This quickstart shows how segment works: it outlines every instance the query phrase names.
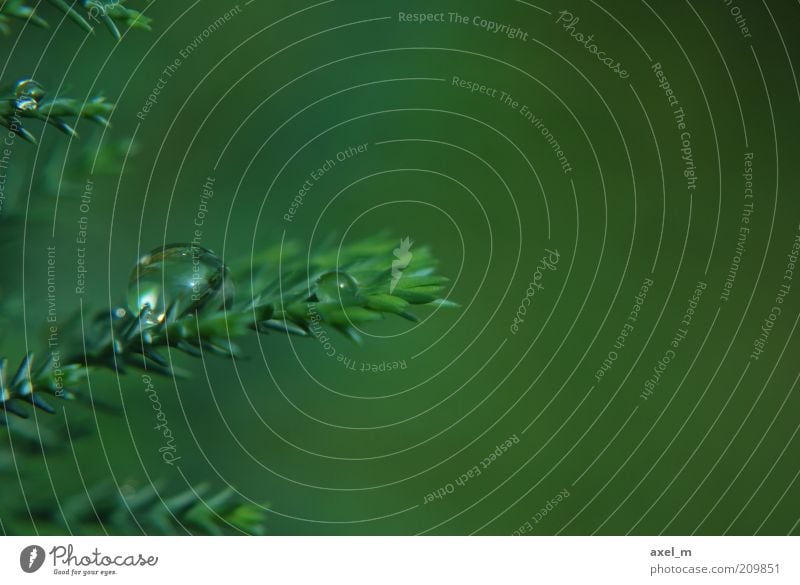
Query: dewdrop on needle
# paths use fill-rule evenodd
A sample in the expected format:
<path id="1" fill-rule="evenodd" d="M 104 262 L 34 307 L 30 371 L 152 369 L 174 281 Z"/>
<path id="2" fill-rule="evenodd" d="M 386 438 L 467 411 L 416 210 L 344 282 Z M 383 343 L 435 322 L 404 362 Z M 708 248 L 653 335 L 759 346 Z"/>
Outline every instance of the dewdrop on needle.
<path id="1" fill-rule="evenodd" d="M 209 250 L 192 244 L 172 244 L 156 249 L 141 257 L 131 272 L 128 289 L 128 306 L 134 315 L 140 316 L 145 323 L 153 325 L 161 323 L 166 319 L 167 313 L 179 317 L 215 303 L 221 307 L 223 303 L 223 294 L 230 295 L 233 286 L 227 280 L 227 268 L 218 256 Z"/>

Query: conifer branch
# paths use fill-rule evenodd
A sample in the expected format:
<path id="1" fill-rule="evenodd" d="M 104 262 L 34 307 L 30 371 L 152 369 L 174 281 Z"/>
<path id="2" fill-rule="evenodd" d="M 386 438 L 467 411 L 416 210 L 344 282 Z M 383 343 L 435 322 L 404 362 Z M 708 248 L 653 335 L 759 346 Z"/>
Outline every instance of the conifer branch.
<path id="1" fill-rule="evenodd" d="M 86 351 L 66 358 L 61 364 L 51 358 L 38 368 L 34 367 L 32 354 L 27 356 L 11 378 L 5 360 L 0 365 L 0 405 L 7 413 L 26 416 L 18 404 L 24 401 L 49 413 L 53 410 L 42 394 L 81 400 L 78 387 L 91 368 L 107 368 L 122 374 L 131 368 L 168 376 L 185 374 L 171 367 L 162 350 L 171 347 L 198 358 L 205 352 L 232 358 L 240 357 L 241 352 L 233 339 L 254 332 L 264 334 L 277 331 L 286 334 L 308 336 L 318 324 L 325 323 L 359 344 L 358 327 L 393 315 L 415 322 L 414 306 L 458 306 L 442 297 L 449 279 L 434 274 L 435 260 L 427 248 L 419 247 L 401 269 L 392 260 L 392 242 L 384 237 L 375 237 L 342 247 L 324 247 L 306 257 L 297 246 L 270 249 L 253 259 L 252 266 L 223 267 L 224 283 L 217 301 L 198 306 L 182 307 L 176 300 L 159 316 L 148 306 L 137 312 L 121 305 L 98 313 L 88 326 L 84 341 Z M 230 288 L 246 292 L 239 301 L 230 298 Z M 134 270 L 131 286 L 135 286 Z"/>
<path id="2" fill-rule="evenodd" d="M 12 20 L 28 21 L 35 26 L 43 28 L 49 28 L 47 21 L 37 15 L 34 9 L 27 4 L 25 0 L 6 0 L 0 8 L 0 33 L 7 35 L 11 33 L 11 24 Z"/>
<path id="3" fill-rule="evenodd" d="M 23 119 L 35 119 L 52 125 L 62 132 L 72 137 L 78 137 L 73 125 L 68 119 L 87 119 L 104 127 L 109 126 L 108 117 L 115 106 L 102 96 L 95 96 L 83 101 L 67 97 L 48 98 L 44 89 L 39 83 L 31 79 L 23 79 L 13 85 L 0 88 L 0 123 L 7 128 L 29 142 L 36 144 L 36 138 L 23 124 Z"/>

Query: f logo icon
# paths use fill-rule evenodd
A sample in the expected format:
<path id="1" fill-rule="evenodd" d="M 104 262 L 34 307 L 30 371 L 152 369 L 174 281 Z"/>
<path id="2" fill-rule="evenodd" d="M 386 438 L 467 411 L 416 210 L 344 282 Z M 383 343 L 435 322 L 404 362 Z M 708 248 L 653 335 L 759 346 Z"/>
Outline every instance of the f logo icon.
<path id="1" fill-rule="evenodd" d="M 45 560 L 45 552 L 43 548 L 37 545 L 32 545 L 24 548 L 20 555 L 20 565 L 22 570 L 27 573 L 33 573 L 40 569 Z"/>

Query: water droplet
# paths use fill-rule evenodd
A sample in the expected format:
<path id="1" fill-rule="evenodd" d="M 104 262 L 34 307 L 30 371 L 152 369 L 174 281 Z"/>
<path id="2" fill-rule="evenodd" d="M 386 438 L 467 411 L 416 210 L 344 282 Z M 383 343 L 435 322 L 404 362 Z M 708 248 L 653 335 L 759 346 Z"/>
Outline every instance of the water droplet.
<path id="1" fill-rule="evenodd" d="M 39 100 L 44 96 L 45 92 L 39 83 L 31 79 L 26 79 L 18 82 L 15 87 L 15 99 L 14 104 L 17 109 L 23 111 L 33 111 L 39 108 Z"/>
<path id="2" fill-rule="evenodd" d="M 358 296 L 359 292 L 359 285 L 355 278 L 346 272 L 342 271 L 333 271 L 322 274 L 318 279 L 316 283 L 316 297 L 321 302 L 345 302 Z"/>
<path id="3" fill-rule="evenodd" d="M 226 295 L 230 295 L 233 286 L 227 280 L 227 268 L 216 254 L 202 247 L 189 244 L 172 244 L 154 250 L 142 257 L 132 271 L 129 282 L 128 297 L 128 306 L 134 315 L 140 315 L 146 323 L 153 325 L 163 322 L 169 313 L 177 318 L 217 302 L 223 304 L 223 287 Z"/>
<path id="4" fill-rule="evenodd" d="M 38 109 L 38 101 L 31 97 L 25 96 L 16 99 L 14 103 L 16 109 L 22 111 L 33 111 Z"/>
<path id="5" fill-rule="evenodd" d="M 39 83 L 32 79 L 23 79 L 18 82 L 15 87 L 15 93 L 16 97 L 27 96 L 33 97 L 39 99 L 46 93 Z"/>

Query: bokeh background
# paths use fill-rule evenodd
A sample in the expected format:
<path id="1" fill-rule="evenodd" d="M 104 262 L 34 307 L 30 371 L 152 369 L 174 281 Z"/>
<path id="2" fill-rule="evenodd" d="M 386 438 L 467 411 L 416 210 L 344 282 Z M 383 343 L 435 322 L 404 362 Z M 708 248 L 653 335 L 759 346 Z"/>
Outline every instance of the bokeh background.
<path id="1" fill-rule="evenodd" d="M 129 270 L 142 253 L 165 243 L 191 240 L 205 182 L 215 179 L 203 226 L 203 244 L 234 264 L 285 238 L 307 249 L 331 234 L 347 242 L 382 232 L 432 247 L 460 310 L 438 312 L 415 327 L 392 319 L 369 327 L 363 347 L 334 335 L 335 351 L 358 365 L 356 371 L 329 357 L 318 341 L 276 334 L 242 340 L 247 360 L 194 359 L 172 351 L 174 363 L 192 372 L 189 380 L 153 379 L 181 456 L 177 466 L 163 463 L 150 402 L 138 374 L 93 373 L 87 391 L 124 412 L 113 416 L 61 401 L 56 412 L 2 431 L 5 443 L 39 428 L 70 428 L 60 448 L 39 449 L 20 472 L 20 437 L 2 461 L 3 522 L 18 532 L 48 531 L 27 509 L 51 508 L 96 482 L 178 489 L 201 482 L 234 488 L 244 499 L 269 506 L 267 531 L 272 534 L 798 534 L 800 514 L 797 334 L 800 274 L 792 272 L 792 247 L 800 233 L 798 153 L 797 3 L 778 0 L 759 2 L 524 2 L 210 1 L 131 3 L 153 19 L 153 31 L 130 31 L 118 42 L 101 30 L 88 35 L 46 6 L 50 30 L 18 25 L 0 43 L 2 82 L 33 76 L 50 91 L 82 98 L 100 91 L 117 104 L 107 131 L 81 120 L 78 141 L 41 127 L 39 146 L 15 143 L 2 216 L 2 354 L 14 362 L 28 350 L 45 352 L 47 341 L 47 247 L 57 249 L 57 311 L 61 332 L 81 333 L 69 316 L 125 301 Z M 87 292 L 75 295 L 78 219 L 88 217 Z M 291 222 L 283 218 L 303 183 L 330 158 L 337 163 L 314 183 Z M 751 354 L 783 284 L 790 285 L 758 360 Z M 513 321 L 533 280 L 540 284 L 521 323 Z M 634 324 L 627 319 L 647 278 L 653 280 Z M 706 285 L 688 327 L 682 324 L 698 283 Z M 405 363 L 405 369 L 362 373 L 360 364 Z M 645 386 L 666 354 L 671 358 L 649 396 Z M 622 77 L 593 54 L 592 44 L 628 72 Z M 403 14 L 441 14 L 442 22 L 406 22 Z M 89 212 L 81 212 L 81 198 L 88 179 L 95 183 Z M 548 250 L 558 252 L 558 264 L 536 272 Z M 491 30 L 490 23 L 519 28 L 515 38 Z M 669 105 L 657 63 L 679 103 Z M 139 116 L 161 78 L 157 103 Z M 488 456 L 510 438 L 512 446 L 485 465 Z M 339 161 L 336 156 L 360 144 L 364 151 Z M 727 298 L 724 285 L 734 263 L 738 268 Z M 627 323 L 633 325 L 621 348 L 614 344 Z M 685 130 L 677 127 L 676 108 L 683 107 Z M 670 343 L 682 328 L 687 332 L 675 350 Z M 490 88 L 472 92 L 459 79 Z M 597 375 L 613 350 L 613 365 Z M 98 150 L 104 163 L 91 169 Z"/>

